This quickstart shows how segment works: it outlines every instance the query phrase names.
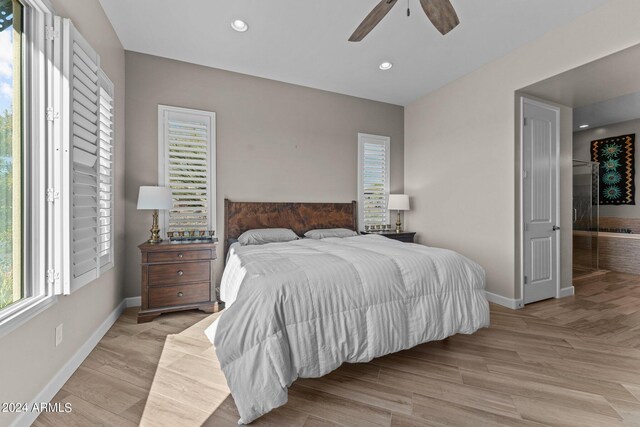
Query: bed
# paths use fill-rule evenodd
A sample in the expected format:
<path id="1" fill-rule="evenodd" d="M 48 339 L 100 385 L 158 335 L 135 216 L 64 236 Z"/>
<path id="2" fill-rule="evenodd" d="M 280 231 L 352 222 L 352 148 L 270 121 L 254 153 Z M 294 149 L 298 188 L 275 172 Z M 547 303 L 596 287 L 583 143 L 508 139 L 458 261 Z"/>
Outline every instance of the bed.
<path id="1" fill-rule="evenodd" d="M 310 229 L 342 227 L 357 230 L 356 203 L 273 203 L 233 202 L 225 200 L 225 250 L 230 252 L 221 283 L 221 295 L 227 308 L 205 333 L 215 346 L 217 355 L 240 415 L 239 423 L 248 423 L 286 402 L 288 388 L 298 377 L 321 377 L 345 363 L 367 362 L 374 358 L 460 333 L 469 334 L 489 325 L 489 308 L 484 291 L 484 270 L 474 262 L 453 251 L 400 242 L 375 235 L 315 240 L 307 239 L 253 246 L 227 244 L 249 229 L 276 227 L 290 228 L 300 236 Z"/>

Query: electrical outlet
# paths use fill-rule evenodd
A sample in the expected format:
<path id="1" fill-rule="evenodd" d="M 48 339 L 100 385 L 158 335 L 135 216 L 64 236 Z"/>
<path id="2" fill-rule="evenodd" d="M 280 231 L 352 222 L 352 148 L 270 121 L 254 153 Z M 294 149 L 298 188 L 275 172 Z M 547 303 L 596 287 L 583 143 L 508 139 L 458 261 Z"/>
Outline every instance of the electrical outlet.
<path id="1" fill-rule="evenodd" d="M 63 339 L 63 324 L 59 324 L 55 329 L 55 345 L 56 347 L 60 345 L 62 343 Z"/>

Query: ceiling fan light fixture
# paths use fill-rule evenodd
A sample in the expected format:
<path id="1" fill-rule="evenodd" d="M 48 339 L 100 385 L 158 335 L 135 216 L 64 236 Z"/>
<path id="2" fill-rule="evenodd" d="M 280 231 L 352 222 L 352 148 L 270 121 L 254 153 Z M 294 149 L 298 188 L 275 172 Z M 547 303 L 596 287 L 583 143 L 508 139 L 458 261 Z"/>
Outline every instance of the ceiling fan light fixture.
<path id="1" fill-rule="evenodd" d="M 419 0 L 423 10 L 431 22 L 442 35 L 445 35 L 459 24 L 459 20 L 456 12 L 451 4 L 450 0 Z M 373 30 L 388 13 L 398 1 L 396 0 L 381 0 L 355 30 L 348 40 L 351 42 L 360 42 Z M 407 15 L 410 16 L 410 9 L 407 9 Z"/>
<path id="2" fill-rule="evenodd" d="M 248 24 L 244 21 L 239 19 L 235 19 L 237 20 L 232 21 L 231 25 L 232 29 L 233 29 L 238 32 L 246 32 L 248 29 Z"/>
<path id="3" fill-rule="evenodd" d="M 393 66 L 394 65 L 390 62 L 387 61 L 383 62 L 379 65 L 379 69 L 383 71 L 385 71 L 390 70 Z"/>

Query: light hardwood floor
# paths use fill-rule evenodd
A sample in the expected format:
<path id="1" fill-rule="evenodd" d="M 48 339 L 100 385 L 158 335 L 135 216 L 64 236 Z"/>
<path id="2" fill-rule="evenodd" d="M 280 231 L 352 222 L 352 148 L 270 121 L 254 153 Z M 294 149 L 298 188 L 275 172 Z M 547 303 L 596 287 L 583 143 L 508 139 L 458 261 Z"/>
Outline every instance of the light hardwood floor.
<path id="1" fill-rule="evenodd" d="M 486 425 L 526 426 L 541 425 L 585 426 L 640 425 L 640 276 L 608 273 L 576 280 L 576 296 L 533 304 L 518 312 L 492 305 L 491 326 L 470 336 L 458 335 L 444 341 L 429 343 L 364 364 L 347 364 L 323 378 L 297 380 L 290 389 L 289 402 L 256 421 L 253 425 L 304 426 L 337 425 L 359 426 Z M 217 316 L 191 312 L 162 316 L 150 324 L 135 324 L 135 310 L 128 309 L 53 400 L 72 403 L 74 412 L 66 414 L 41 414 L 35 426 L 141 425 L 148 426 L 236 425 L 238 415 L 213 351 L 202 332 Z"/>

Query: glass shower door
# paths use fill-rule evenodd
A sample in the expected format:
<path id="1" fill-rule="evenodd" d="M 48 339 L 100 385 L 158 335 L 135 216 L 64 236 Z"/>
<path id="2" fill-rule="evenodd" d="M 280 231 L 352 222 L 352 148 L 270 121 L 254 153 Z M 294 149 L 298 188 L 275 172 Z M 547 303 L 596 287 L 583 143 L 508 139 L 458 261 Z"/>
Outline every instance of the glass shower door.
<path id="1" fill-rule="evenodd" d="M 598 239 L 599 217 L 599 164 L 594 162 L 586 162 L 574 160 L 573 165 L 573 261 L 574 275 L 582 272 L 587 273 L 598 269 Z"/>

